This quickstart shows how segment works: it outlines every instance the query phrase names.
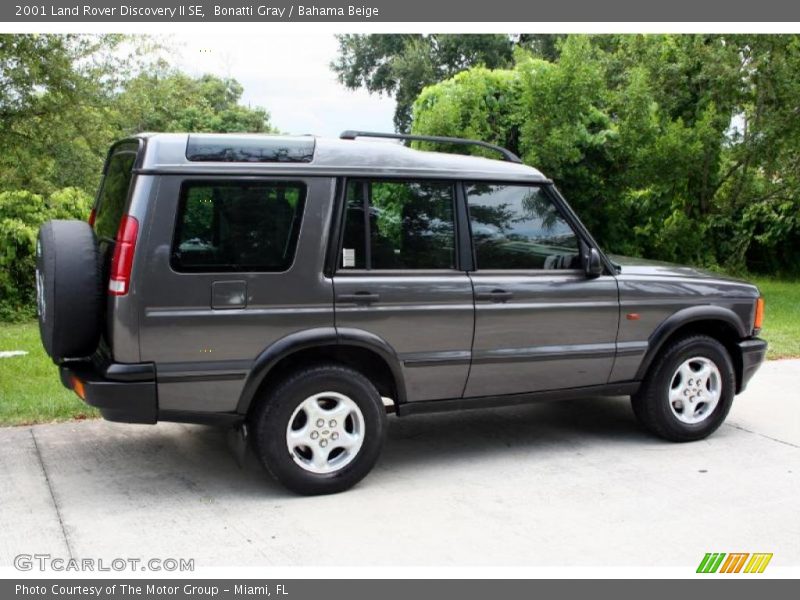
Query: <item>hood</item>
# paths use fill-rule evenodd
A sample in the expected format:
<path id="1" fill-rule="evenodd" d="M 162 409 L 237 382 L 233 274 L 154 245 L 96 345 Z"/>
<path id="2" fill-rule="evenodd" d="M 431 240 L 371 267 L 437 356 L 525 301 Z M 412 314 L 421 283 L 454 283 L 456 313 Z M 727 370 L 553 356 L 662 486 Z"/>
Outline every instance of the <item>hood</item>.
<path id="1" fill-rule="evenodd" d="M 747 282 L 705 269 L 698 268 L 666 262 L 656 261 L 640 258 L 609 254 L 608 258 L 615 264 L 621 266 L 621 275 L 649 275 L 667 277 L 697 278 L 723 280 L 743 283 Z"/>

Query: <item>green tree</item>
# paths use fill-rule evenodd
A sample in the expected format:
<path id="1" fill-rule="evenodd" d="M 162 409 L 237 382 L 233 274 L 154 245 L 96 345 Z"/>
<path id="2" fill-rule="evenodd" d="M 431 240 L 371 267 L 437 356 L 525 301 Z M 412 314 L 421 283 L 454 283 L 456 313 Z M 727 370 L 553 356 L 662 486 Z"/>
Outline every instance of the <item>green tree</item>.
<path id="1" fill-rule="evenodd" d="M 125 38 L 117 35 L 91 36 L 78 35 L 0 34 L 0 190 L 21 189 L 48 194 L 59 188 L 71 185 L 94 185 L 97 180 L 97 162 L 109 137 L 109 127 L 105 120 L 105 108 L 110 93 L 128 74 L 131 62 L 120 50 Z"/>
<path id="2" fill-rule="evenodd" d="M 395 97 L 396 105 L 394 120 L 397 131 L 409 131 L 412 103 L 425 86 L 448 78 L 472 66 L 483 65 L 490 68 L 511 66 L 514 43 L 510 36 L 490 34 L 470 35 L 437 34 L 424 36 L 417 34 L 346 34 L 337 36 L 339 44 L 339 55 L 331 65 L 340 82 L 350 89 L 364 88 L 373 93 L 386 94 Z"/>
<path id="3" fill-rule="evenodd" d="M 122 91 L 113 99 L 114 122 L 121 136 L 144 131 L 177 132 L 272 132 L 269 113 L 261 107 L 246 107 L 239 104 L 244 89 L 236 80 L 209 75 L 194 78 L 161 65 L 160 68 L 141 73 L 127 82 Z"/>

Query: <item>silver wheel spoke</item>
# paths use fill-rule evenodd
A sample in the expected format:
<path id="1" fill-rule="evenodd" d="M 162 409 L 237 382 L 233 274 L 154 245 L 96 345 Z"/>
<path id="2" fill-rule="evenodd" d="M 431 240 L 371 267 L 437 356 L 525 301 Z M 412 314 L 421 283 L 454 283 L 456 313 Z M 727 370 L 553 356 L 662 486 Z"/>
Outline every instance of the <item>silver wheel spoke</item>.
<path id="1" fill-rule="evenodd" d="M 335 447 L 340 447 L 346 450 L 349 450 L 361 444 L 361 437 L 345 432 L 341 433 L 338 439 L 335 443 Z"/>
<path id="2" fill-rule="evenodd" d="M 689 365 L 689 360 L 681 365 L 678 371 L 681 377 L 681 385 L 687 385 L 689 381 L 695 379 L 695 373 L 691 369 Z"/>
<path id="3" fill-rule="evenodd" d="M 328 459 L 329 453 L 327 449 L 320 448 L 318 445 L 315 444 L 310 446 L 312 454 L 312 463 L 314 467 L 320 470 L 324 470 L 328 463 Z"/>

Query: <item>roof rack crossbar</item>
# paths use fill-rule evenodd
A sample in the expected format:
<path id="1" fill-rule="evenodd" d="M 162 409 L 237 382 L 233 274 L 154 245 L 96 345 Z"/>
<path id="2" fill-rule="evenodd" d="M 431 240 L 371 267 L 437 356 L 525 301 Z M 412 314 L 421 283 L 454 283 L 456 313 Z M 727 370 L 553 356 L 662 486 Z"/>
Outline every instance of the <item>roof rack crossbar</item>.
<path id="1" fill-rule="evenodd" d="M 394 139 L 410 141 L 423 141 L 430 142 L 480 146 L 497 152 L 502 155 L 504 160 L 516 163 L 522 163 L 521 159 L 515 154 L 509 150 L 500 146 L 477 140 L 462 138 L 438 136 L 403 134 L 346 130 L 340 134 L 340 139 L 347 140 L 354 140 L 359 137 L 364 137 Z"/>

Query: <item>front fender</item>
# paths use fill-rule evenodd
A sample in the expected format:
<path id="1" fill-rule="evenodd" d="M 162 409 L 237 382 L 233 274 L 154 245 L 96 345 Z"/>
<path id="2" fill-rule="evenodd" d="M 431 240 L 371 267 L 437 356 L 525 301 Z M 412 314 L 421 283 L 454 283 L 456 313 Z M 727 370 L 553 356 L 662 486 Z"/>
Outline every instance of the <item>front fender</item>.
<path id="1" fill-rule="evenodd" d="M 657 327 L 648 340 L 648 349 L 637 371 L 635 379 L 639 381 L 644 378 L 651 364 L 669 338 L 680 328 L 690 323 L 703 321 L 708 322 L 721 322 L 732 328 L 737 334 L 740 340 L 748 337 L 749 333 L 745 324 L 739 316 L 731 309 L 719 306 L 707 305 L 701 305 L 684 308 L 672 314 Z"/>

